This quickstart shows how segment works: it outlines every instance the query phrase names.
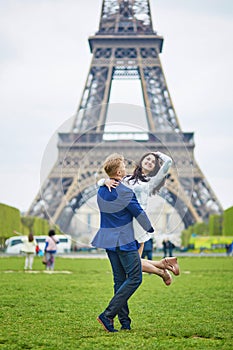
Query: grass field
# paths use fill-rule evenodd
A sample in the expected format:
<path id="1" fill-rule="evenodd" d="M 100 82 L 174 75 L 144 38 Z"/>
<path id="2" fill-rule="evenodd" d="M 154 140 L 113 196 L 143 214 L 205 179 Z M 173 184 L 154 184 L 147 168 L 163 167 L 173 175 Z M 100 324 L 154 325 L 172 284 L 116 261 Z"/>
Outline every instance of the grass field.
<path id="1" fill-rule="evenodd" d="M 96 319 L 97 315 L 103 311 L 112 295 L 112 277 L 110 267 L 107 259 L 72 259 L 56 258 L 56 274 L 44 274 L 40 258 L 35 258 L 34 268 L 39 273 L 31 273 L 23 272 L 24 257 L 1 257 L 0 262 L 0 278 L 1 282 L 0 311 L 0 350 L 41 349 L 53 350 L 98 349 L 158 349 L 202 349 L 233 349 L 233 259 L 229 257 L 199 257 L 179 258 L 181 270 L 181 275 L 175 278 L 171 286 L 167 287 L 158 276 L 144 274 L 142 284 L 129 301 L 132 321 L 132 328 L 131 332 L 106 333 Z M 120 328 L 117 319 L 114 327 Z"/>

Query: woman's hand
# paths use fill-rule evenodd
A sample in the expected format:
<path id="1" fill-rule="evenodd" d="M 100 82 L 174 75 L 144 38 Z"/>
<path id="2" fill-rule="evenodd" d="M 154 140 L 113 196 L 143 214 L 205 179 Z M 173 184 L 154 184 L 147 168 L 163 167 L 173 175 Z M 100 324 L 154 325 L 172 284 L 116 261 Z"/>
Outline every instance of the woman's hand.
<path id="1" fill-rule="evenodd" d="M 161 153 L 158 151 L 154 151 L 156 152 L 151 152 L 158 157 L 159 157 Z"/>
<path id="2" fill-rule="evenodd" d="M 119 182 L 113 179 L 106 179 L 104 183 L 106 187 L 107 187 L 110 192 L 111 192 L 111 188 L 116 188 L 119 184 Z"/>

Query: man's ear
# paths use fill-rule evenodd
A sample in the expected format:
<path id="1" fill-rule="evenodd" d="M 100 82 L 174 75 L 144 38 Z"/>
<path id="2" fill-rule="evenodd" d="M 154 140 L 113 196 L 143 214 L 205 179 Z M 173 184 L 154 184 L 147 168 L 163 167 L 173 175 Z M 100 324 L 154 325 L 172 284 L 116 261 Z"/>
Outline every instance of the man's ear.
<path id="1" fill-rule="evenodd" d="M 120 167 L 116 172 L 117 177 L 122 177 L 122 171 Z"/>

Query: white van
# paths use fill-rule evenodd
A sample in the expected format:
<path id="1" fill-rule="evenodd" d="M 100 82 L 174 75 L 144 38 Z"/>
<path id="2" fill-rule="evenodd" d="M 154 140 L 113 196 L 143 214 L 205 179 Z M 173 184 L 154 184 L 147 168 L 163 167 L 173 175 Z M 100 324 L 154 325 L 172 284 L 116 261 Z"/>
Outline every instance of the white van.
<path id="1" fill-rule="evenodd" d="M 23 246 L 23 240 L 28 237 L 26 236 L 14 236 L 6 240 L 5 245 L 6 243 L 6 248 L 5 252 L 8 254 L 20 254 Z M 69 253 L 71 249 L 71 245 L 72 239 L 70 235 L 56 235 L 56 237 L 58 237 L 60 243 L 57 246 L 57 253 L 60 254 L 65 253 Z M 34 236 L 35 239 L 38 244 L 41 251 L 44 252 L 45 245 L 45 241 L 48 236 Z"/>

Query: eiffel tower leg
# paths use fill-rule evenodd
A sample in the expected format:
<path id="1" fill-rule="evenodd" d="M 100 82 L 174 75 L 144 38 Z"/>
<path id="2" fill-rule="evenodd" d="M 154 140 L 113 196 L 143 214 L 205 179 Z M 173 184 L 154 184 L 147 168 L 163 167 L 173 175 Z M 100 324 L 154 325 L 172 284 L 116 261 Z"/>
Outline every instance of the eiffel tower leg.
<path id="1" fill-rule="evenodd" d="M 138 53 L 139 57 L 139 69 L 145 106 L 148 114 L 148 121 L 151 132 L 168 131 L 178 132 L 181 130 L 171 99 L 167 86 L 165 78 L 159 58 L 157 50 L 154 48 L 145 47 L 140 49 Z"/>
<path id="2" fill-rule="evenodd" d="M 78 111 L 72 129 L 73 132 L 85 132 L 90 129 L 95 130 L 98 132 L 103 130 L 107 112 L 107 105 L 109 98 L 111 88 L 113 69 L 113 65 L 110 58 L 111 50 L 105 49 L 95 48 L 93 55 L 94 55 L 89 72 L 86 82 Z"/>

